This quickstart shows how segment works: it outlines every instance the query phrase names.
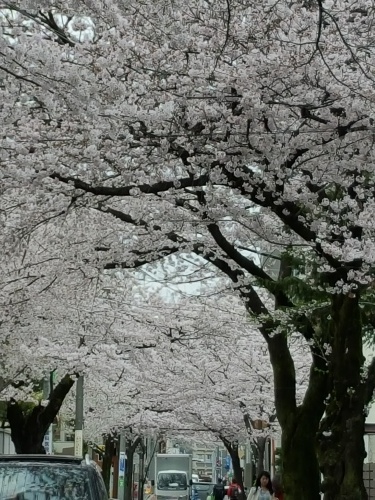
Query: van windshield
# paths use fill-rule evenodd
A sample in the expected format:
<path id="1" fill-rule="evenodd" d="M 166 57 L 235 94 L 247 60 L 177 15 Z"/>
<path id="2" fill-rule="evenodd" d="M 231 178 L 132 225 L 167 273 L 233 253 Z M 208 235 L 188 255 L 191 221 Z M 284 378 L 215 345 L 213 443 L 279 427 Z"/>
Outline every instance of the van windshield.
<path id="1" fill-rule="evenodd" d="M 186 473 L 165 473 L 161 472 L 158 476 L 158 481 L 157 485 L 158 489 L 163 490 L 187 490 L 187 478 Z"/>
<path id="2" fill-rule="evenodd" d="M 56 466 L 51 464 L 46 465 L 42 464 L 22 463 L 21 465 L 11 464 L 2 464 L 0 467 L 0 500 L 90 500 L 89 478 L 86 470 L 78 467 L 60 465 Z"/>

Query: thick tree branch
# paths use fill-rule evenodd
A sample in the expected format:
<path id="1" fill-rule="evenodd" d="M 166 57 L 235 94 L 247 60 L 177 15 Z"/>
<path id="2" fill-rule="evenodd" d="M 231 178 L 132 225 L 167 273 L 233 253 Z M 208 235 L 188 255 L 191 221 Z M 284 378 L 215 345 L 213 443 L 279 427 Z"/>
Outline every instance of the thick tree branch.
<path id="1" fill-rule="evenodd" d="M 65 177 L 57 173 L 55 173 L 50 176 L 52 179 L 56 179 L 66 184 L 71 184 L 76 188 L 95 195 L 112 196 L 116 196 L 121 197 L 134 195 L 137 191 L 146 194 L 156 194 L 167 191 L 170 189 L 180 189 L 188 187 L 205 186 L 209 180 L 207 173 L 196 178 L 193 176 L 182 178 L 175 181 L 161 181 L 154 184 L 145 184 L 124 186 L 120 187 L 100 186 L 93 186 L 75 177 Z"/>
<path id="2" fill-rule="evenodd" d="M 65 398 L 74 384 L 74 380 L 72 379 L 70 375 L 65 375 L 55 387 L 51 393 L 49 397 L 49 401 L 47 405 L 44 409 L 40 416 L 40 420 L 46 432 L 51 423 L 53 422 L 57 415 L 62 405 Z"/>
<path id="3" fill-rule="evenodd" d="M 284 307 L 293 307 L 292 303 L 284 292 L 280 290 L 276 290 L 274 286 L 271 285 L 276 283 L 264 270 L 259 267 L 251 260 L 246 257 L 237 250 L 235 248 L 225 237 L 220 230 L 217 224 L 212 223 L 207 226 L 210 233 L 219 247 L 235 262 L 243 269 L 248 272 L 253 276 L 263 281 L 265 288 L 273 294 L 279 306 Z"/>

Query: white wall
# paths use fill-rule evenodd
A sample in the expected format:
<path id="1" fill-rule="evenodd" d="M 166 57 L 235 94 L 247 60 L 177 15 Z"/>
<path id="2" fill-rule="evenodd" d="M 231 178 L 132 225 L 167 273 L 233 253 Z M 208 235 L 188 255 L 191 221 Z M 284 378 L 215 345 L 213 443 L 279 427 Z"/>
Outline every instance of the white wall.
<path id="1" fill-rule="evenodd" d="M 8 455 L 11 454 L 15 454 L 15 449 L 12 441 L 10 435 L 10 431 L 7 429 L 2 429 L 4 430 L 0 430 L 0 454 L 4 454 Z"/>

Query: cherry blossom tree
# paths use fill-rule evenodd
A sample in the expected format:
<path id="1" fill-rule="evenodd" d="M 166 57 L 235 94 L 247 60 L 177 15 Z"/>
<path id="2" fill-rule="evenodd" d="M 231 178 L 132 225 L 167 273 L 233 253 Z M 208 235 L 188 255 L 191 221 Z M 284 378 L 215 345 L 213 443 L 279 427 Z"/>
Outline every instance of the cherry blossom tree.
<path id="1" fill-rule="evenodd" d="M 195 255 L 196 261 L 227 276 L 267 343 L 274 374 L 275 406 L 282 433 L 284 482 L 288 498 L 299 498 L 301 489 L 308 500 L 319 496 L 319 466 L 325 477 L 323 487 L 327 499 L 366 499 L 362 473 L 365 410 L 373 396 L 375 363 L 365 366 L 362 343 L 364 330 L 372 332 L 373 318 L 365 303 L 372 303 L 374 258 L 372 133 L 373 81 L 372 2 L 337 0 L 292 3 L 287 0 L 249 4 L 240 0 L 210 0 L 122 2 L 40 2 L 36 11 L 34 1 L 14 1 L 2 23 L 1 58 L 1 173 L 6 202 L 1 224 L 14 227 L 17 237 L 23 237 L 18 231 L 73 212 L 85 222 L 79 230 L 90 237 L 84 239 L 76 258 L 103 269 L 137 267 L 163 259 L 171 265 L 177 256 Z M 287 337 L 297 331 L 309 343 L 312 359 L 309 386 L 301 404 L 297 403 L 295 368 Z M 270 253 L 278 269 L 277 278 L 263 269 L 254 253 Z M 92 245 L 98 230 L 107 223 L 116 230 L 105 231 L 100 245 Z M 314 451 L 318 432 L 319 462 Z"/>
<path id="2" fill-rule="evenodd" d="M 265 435 L 276 436 L 279 430 L 275 418 L 271 369 L 264 343 L 256 330 L 251 330 L 242 306 L 229 298 L 218 301 L 207 300 L 204 309 L 203 304 L 193 300 L 179 302 L 174 310 L 168 303 L 170 316 L 159 319 L 155 348 L 149 350 L 135 351 L 126 369 L 122 368 L 120 380 L 116 374 L 121 370 L 112 365 L 112 378 L 89 380 L 86 389 L 86 400 L 91 410 L 86 420 L 86 432 L 95 442 L 104 429 L 108 432 L 130 429 L 137 435 L 165 433 L 171 436 L 202 440 L 204 432 L 210 442 L 220 440 L 224 443 L 232 457 L 235 472 L 241 481 L 238 444 L 250 439 L 255 443 L 262 441 Z M 257 421 L 262 421 L 266 430 L 258 429 Z M 305 389 L 301 373 L 301 391 L 302 397 Z M 162 324 L 166 321 L 169 328 Z M 303 354 L 306 360 L 306 350 Z"/>
<path id="3" fill-rule="evenodd" d="M 124 325 L 132 321 L 132 311 L 124 312 L 124 301 L 119 311 L 118 305 L 111 297 L 114 278 L 87 266 L 69 269 L 69 255 L 63 253 L 64 248 L 55 244 L 52 252 L 43 245 L 37 245 L 40 235 L 36 230 L 19 253 L 15 247 L 11 255 L 7 255 L 1 260 L 3 272 L 1 287 L 3 320 L 1 324 L 3 342 L 1 352 L 3 373 L 2 398 L 9 400 L 7 416 L 17 453 L 39 453 L 42 449 L 42 442 L 47 429 L 53 422 L 63 402 L 73 385 L 77 375 L 88 372 L 98 361 L 98 349 L 101 349 L 101 362 L 107 370 L 112 356 L 120 357 L 123 363 L 132 348 L 141 349 L 149 347 L 146 335 L 137 333 L 135 309 L 132 330 L 124 332 Z M 41 394 L 37 402 L 33 395 L 33 387 L 53 371 L 57 373 L 57 384 L 51 391 L 47 401 L 43 402 Z M 130 300 L 129 291 L 133 283 L 130 275 L 127 284 L 122 283 L 121 292 L 117 291 L 117 300 Z M 23 404 L 24 400 L 36 403 L 33 409 Z"/>

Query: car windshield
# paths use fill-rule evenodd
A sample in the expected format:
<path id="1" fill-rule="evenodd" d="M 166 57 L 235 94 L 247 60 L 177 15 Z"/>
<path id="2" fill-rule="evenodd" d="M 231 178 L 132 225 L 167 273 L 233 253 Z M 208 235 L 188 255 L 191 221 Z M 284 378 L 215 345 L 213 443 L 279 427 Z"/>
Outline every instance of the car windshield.
<path id="1" fill-rule="evenodd" d="M 158 489 L 163 490 L 179 490 L 187 488 L 187 478 L 185 473 L 160 473 L 158 476 Z"/>
<path id="2" fill-rule="evenodd" d="M 213 488 L 214 485 L 210 483 L 196 483 L 195 485 L 194 483 L 194 488 L 198 491 L 207 491 Z"/>
<path id="3" fill-rule="evenodd" d="M 77 467 L 50 464 L 45 465 L 24 463 L 19 465 L 12 464 L 0 465 L 0 500 L 58 500 L 62 499 L 71 500 L 90 500 L 90 494 L 87 470 Z"/>

